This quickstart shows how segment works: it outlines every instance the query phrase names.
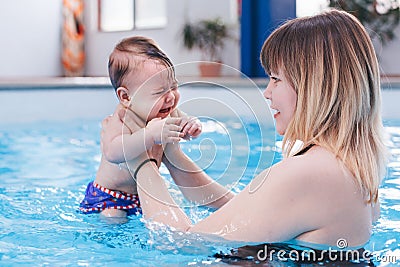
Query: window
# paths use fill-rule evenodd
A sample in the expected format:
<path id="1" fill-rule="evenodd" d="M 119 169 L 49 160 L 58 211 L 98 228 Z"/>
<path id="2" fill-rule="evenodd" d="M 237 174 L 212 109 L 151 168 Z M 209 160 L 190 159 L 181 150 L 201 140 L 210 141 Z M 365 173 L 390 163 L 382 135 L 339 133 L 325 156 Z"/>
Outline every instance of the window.
<path id="1" fill-rule="evenodd" d="M 165 27 L 167 23 L 166 13 L 166 9 L 167 9 L 165 0 L 136 0 L 136 11 L 135 28 L 146 28 Z"/>
<path id="2" fill-rule="evenodd" d="M 166 0 L 98 0 L 99 31 L 127 31 L 135 29 L 162 28 L 166 26 L 167 22 L 167 17 L 166 12 L 167 8 L 166 4 Z"/>
<path id="3" fill-rule="evenodd" d="M 329 0 L 296 0 L 296 16 L 299 17 L 314 15 L 318 13 L 320 13 L 327 8 L 329 4 Z"/>

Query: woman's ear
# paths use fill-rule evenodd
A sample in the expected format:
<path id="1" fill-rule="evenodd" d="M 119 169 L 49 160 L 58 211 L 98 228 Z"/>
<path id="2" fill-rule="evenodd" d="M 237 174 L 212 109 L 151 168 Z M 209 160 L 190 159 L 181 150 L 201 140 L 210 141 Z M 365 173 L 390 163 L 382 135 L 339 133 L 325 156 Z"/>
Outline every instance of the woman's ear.
<path id="1" fill-rule="evenodd" d="M 121 104 L 126 105 L 124 106 L 129 106 L 130 98 L 128 89 L 127 89 L 124 87 L 118 87 L 116 91 L 117 96 Z"/>

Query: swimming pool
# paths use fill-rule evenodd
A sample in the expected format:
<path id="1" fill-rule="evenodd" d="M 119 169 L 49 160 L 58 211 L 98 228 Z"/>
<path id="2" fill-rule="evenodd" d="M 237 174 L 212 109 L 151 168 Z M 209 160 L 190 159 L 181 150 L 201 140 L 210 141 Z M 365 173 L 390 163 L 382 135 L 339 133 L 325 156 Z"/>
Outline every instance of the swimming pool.
<path id="1" fill-rule="evenodd" d="M 23 90 L 16 92 L 0 92 L 0 98 L 3 102 L 0 129 L 0 181 L 0 265 L 28 265 L 71 265 L 94 266 L 112 264 L 135 266 L 184 265 L 221 265 L 220 260 L 211 256 L 215 253 L 228 250 L 235 245 L 206 241 L 196 236 L 180 235 L 164 228 L 148 231 L 139 217 L 132 217 L 124 224 L 101 220 L 97 215 L 83 215 L 77 212 L 77 207 L 83 196 L 87 182 L 93 179 L 100 159 L 99 137 L 100 121 L 105 114 L 112 112 L 115 102 L 111 93 L 104 91 L 82 90 L 62 90 L 57 94 L 54 90 L 42 91 Z M 243 188 L 258 169 L 280 159 L 273 126 L 269 121 L 261 123 L 262 127 L 243 114 L 236 116 L 245 120 L 238 120 L 223 112 L 218 116 L 208 114 L 202 118 L 204 132 L 200 139 L 182 143 L 184 150 L 201 164 L 208 167 L 207 172 L 224 184 L 231 186 L 236 192 Z M 400 119 L 385 117 L 384 122 L 392 155 L 387 174 L 380 191 L 382 210 L 381 218 L 375 226 L 373 235 L 366 248 L 374 253 L 376 265 L 397 266 L 400 260 Z M 187 204 L 186 210 L 193 221 L 199 220 L 211 212 L 206 208 L 191 207 L 171 183 L 171 189 L 180 204 Z M 13 109 L 13 101 L 17 102 L 19 95 L 27 104 Z M 195 88 L 193 94 L 211 94 L 210 89 Z M 103 103 L 101 109 L 95 105 L 96 101 Z M 43 106 L 37 107 L 34 101 L 39 101 Z M 166 169 L 162 168 L 162 173 L 167 176 Z M 11 110 L 4 109 L 8 104 Z M 88 98 L 91 104 L 85 103 Z M 259 161 L 264 162 L 258 167 Z"/>

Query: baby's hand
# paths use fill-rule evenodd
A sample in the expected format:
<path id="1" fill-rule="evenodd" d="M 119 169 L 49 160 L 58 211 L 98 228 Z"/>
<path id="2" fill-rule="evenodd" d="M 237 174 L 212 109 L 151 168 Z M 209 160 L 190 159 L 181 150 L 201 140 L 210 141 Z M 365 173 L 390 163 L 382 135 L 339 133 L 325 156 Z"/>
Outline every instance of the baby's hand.
<path id="1" fill-rule="evenodd" d="M 202 125 L 200 121 L 199 121 L 197 117 L 187 116 L 183 117 L 182 116 L 182 121 L 180 125 L 182 128 L 183 139 L 189 140 L 194 137 L 195 138 L 199 136 L 201 134 L 202 130 Z"/>
<path id="2" fill-rule="evenodd" d="M 183 136 L 183 134 L 181 131 L 181 124 L 182 118 L 176 118 L 168 117 L 164 119 L 156 118 L 148 122 L 147 126 L 145 127 L 146 131 L 146 135 L 149 134 L 153 140 L 154 144 L 164 144 L 176 142 L 179 142 Z"/>

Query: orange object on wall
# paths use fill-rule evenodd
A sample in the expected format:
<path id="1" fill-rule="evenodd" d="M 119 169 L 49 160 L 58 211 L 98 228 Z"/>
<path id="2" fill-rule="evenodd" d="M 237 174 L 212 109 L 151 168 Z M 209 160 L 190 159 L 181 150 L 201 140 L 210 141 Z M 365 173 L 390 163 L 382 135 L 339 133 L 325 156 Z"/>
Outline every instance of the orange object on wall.
<path id="1" fill-rule="evenodd" d="M 83 15 L 84 5 L 83 0 L 63 0 L 63 16 L 62 39 L 62 63 L 64 71 L 64 76 L 70 77 L 83 76 L 84 74 L 85 57 L 84 44 L 84 32 Z"/>

